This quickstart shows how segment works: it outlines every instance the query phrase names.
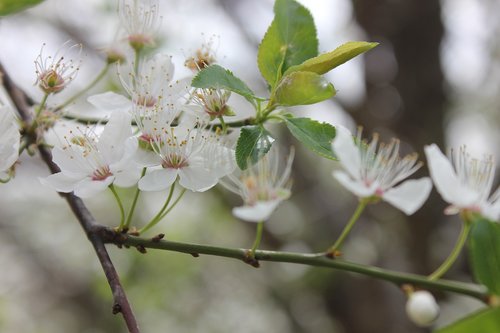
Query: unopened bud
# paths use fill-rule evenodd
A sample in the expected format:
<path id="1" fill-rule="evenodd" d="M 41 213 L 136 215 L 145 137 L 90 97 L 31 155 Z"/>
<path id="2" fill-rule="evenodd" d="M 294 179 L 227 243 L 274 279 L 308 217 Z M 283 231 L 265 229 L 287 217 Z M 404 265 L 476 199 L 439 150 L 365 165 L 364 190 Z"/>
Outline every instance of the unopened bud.
<path id="1" fill-rule="evenodd" d="M 406 304 L 406 310 L 407 314 L 411 321 L 417 325 L 417 326 L 424 327 L 432 325 L 437 318 L 439 314 L 439 307 L 433 295 L 429 292 L 424 290 L 420 290 L 410 294 L 408 300 Z"/>

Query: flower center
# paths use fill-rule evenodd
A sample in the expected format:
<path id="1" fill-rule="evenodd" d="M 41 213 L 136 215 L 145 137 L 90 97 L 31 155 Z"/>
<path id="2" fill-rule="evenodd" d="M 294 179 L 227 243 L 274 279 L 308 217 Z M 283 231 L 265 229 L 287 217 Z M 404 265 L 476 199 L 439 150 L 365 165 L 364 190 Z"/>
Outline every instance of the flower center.
<path id="1" fill-rule="evenodd" d="M 40 75 L 40 88 L 46 92 L 47 93 L 56 93 L 60 91 L 64 88 L 64 80 L 62 76 L 58 74 L 55 70 L 50 70 Z"/>
<path id="2" fill-rule="evenodd" d="M 180 169 L 188 166 L 189 164 L 186 157 L 183 155 L 175 153 L 170 153 L 172 154 L 169 154 L 163 158 L 162 166 L 163 168 L 167 168 Z"/>
<path id="3" fill-rule="evenodd" d="M 103 166 L 103 167 L 96 169 L 93 173 L 91 179 L 95 181 L 100 181 L 104 180 L 108 177 L 113 175 L 110 170 L 109 166 Z"/>
<path id="4" fill-rule="evenodd" d="M 157 99 L 152 96 L 148 95 L 144 96 L 138 96 L 138 98 L 134 101 L 136 105 L 142 106 L 150 108 L 155 106 L 157 102 Z"/>

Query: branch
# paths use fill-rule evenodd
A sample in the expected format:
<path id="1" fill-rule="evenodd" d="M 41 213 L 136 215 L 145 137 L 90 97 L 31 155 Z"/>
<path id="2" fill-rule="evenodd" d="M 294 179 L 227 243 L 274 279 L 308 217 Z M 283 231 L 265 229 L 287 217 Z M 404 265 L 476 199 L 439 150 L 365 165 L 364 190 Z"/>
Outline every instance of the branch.
<path id="1" fill-rule="evenodd" d="M 140 333 L 137 322 L 120 281 L 119 277 L 102 240 L 101 235 L 102 226 L 97 223 L 81 199 L 75 196 L 71 193 L 60 193 L 61 196 L 65 198 L 86 234 L 94 249 L 100 262 L 112 291 L 114 300 L 113 311 L 114 314 L 121 313 L 126 323 L 128 329 L 130 333 Z M 18 111 L 19 115 L 25 124 L 25 128 L 30 128 L 32 123 L 32 113 L 29 107 L 32 103 L 28 97 L 11 79 L 0 63 L 0 73 L 2 76 L 4 87 L 12 100 Z M 38 149 L 41 157 L 52 173 L 56 173 L 60 171 L 57 165 L 52 162 L 52 156 L 50 150 L 39 144 Z M 32 142 L 38 142 L 36 135 L 36 131 L 29 131 L 24 134 L 29 135 Z"/>
<path id="2" fill-rule="evenodd" d="M 470 296 L 478 299 L 484 302 L 488 301 L 489 295 L 484 287 L 474 284 L 446 280 L 429 280 L 427 276 L 399 272 L 370 266 L 362 265 L 338 259 L 330 259 L 323 253 L 304 254 L 300 253 L 269 251 L 259 250 L 255 251 L 255 258 L 257 262 L 253 261 L 249 261 L 248 250 L 243 249 L 219 247 L 187 243 L 174 242 L 161 239 L 163 235 L 157 236 L 151 239 L 147 239 L 124 234 L 119 234 L 110 230 L 107 234 L 109 238 L 104 241 L 121 246 L 123 245 L 136 247 L 139 251 L 144 252 L 145 248 L 166 250 L 190 254 L 196 258 L 201 254 L 238 259 L 257 267 L 259 261 L 283 262 L 330 268 L 339 270 L 352 272 L 395 283 L 399 286 L 406 284 L 433 289 L 448 291 Z"/>

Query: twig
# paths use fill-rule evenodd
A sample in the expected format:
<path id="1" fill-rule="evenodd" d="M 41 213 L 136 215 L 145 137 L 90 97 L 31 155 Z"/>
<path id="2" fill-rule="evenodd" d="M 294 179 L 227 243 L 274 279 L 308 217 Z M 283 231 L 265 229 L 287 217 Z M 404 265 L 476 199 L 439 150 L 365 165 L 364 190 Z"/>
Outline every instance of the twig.
<path id="1" fill-rule="evenodd" d="M 121 313 L 126 323 L 128 329 L 130 333 L 140 333 L 138 325 L 116 271 L 107 251 L 102 236 L 102 228 L 95 220 L 81 199 L 75 196 L 71 193 L 59 193 L 64 198 L 65 198 L 86 234 L 94 249 L 100 262 L 112 291 L 114 300 L 113 309 L 114 314 Z M 32 118 L 32 114 L 29 108 L 30 103 L 26 94 L 14 83 L 6 72 L 1 63 L 0 66 L 0 72 L 2 73 L 3 83 L 18 112 L 26 127 L 31 126 Z M 42 159 L 53 174 L 60 171 L 57 165 L 52 162 L 52 156 L 50 150 L 39 144 L 38 149 Z M 32 137 L 31 142 L 37 142 L 37 137 Z M 25 135 L 36 135 L 34 131 Z"/>

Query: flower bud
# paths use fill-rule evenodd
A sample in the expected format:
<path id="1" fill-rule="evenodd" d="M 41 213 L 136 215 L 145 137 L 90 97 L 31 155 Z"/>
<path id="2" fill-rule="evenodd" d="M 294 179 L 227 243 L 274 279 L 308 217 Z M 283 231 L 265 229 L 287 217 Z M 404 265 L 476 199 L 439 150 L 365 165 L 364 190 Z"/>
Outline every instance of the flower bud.
<path id="1" fill-rule="evenodd" d="M 406 311 L 408 316 L 412 322 L 421 327 L 430 326 L 437 318 L 439 314 L 439 307 L 435 299 L 431 293 L 424 290 L 420 290 L 410 294 L 408 300 L 406 304 Z"/>

